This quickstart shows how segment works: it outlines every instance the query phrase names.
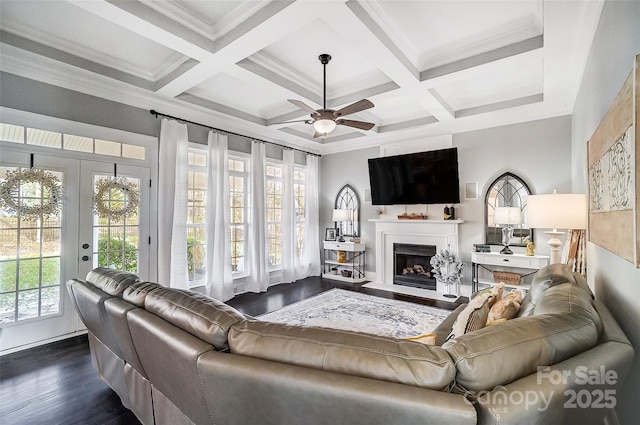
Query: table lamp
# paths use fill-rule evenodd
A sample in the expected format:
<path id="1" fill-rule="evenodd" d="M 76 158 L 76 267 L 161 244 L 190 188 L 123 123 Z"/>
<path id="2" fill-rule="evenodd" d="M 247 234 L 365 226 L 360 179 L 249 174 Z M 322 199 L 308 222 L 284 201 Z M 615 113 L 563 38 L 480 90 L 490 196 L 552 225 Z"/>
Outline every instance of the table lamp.
<path id="1" fill-rule="evenodd" d="M 587 221 L 586 194 L 559 194 L 554 190 L 553 194 L 535 195 L 530 195 L 527 199 L 527 225 L 531 228 L 553 229 L 552 230 L 544 232 L 550 236 L 548 244 L 550 245 L 550 264 L 555 264 L 560 262 L 560 247 L 562 243 L 558 238 L 566 232 L 558 231 L 558 229 L 586 229 L 587 225 Z"/>
<path id="2" fill-rule="evenodd" d="M 493 220 L 494 224 L 506 225 L 502 230 L 502 243 L 505 247 L 499 252 L 502 254 L 513 254 L 513 251 L 508 247 L 513 236 L 513 226 L 514 224 L 518 225 L 523 223 L 523 217 L 521 209 L 517 207 L 496 207 L 494 211 L 494 216 Z"/>
<path id="3" fill-rule="evenodd" d="M 343 222 L 350 221 L 351 217 L 350 210 L 346 209 L 333 209 L 332 220 L 334 222 Z M 337 241 L 344 242 L 344 235 L 342 231 L 341 227 L 336 226 L 340 237 Z"/>

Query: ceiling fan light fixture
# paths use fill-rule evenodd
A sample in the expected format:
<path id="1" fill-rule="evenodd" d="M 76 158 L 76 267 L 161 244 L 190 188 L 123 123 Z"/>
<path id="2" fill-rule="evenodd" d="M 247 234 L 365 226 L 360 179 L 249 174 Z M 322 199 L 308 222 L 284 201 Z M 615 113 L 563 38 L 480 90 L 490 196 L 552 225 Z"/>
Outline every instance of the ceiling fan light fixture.
<path id="1" fill-rule="evenodd" d="M 336 123 L 334 120 L 323 118 L 325 119 L 317 119 L 313 124 L 314 129 L 319 133 L 326 135 L 327 134 L 331 133 L 336 127 Z"/>

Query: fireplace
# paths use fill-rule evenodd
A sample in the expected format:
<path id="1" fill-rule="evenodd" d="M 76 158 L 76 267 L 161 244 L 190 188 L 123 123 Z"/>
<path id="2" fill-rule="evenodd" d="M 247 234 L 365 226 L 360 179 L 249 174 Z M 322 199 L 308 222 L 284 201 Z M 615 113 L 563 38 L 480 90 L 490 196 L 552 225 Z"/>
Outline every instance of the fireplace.
<path id="1" fill-rule="evenodd" d="M 393 243 L 394 268 L 393 283 L 396 284 L 432 290 L 436 290 L 436 280 L 432 276 L 430 262 L 432 256 L 436 254 L 437 247 L 433 245 L 419 245 L 413 244 Z"/>

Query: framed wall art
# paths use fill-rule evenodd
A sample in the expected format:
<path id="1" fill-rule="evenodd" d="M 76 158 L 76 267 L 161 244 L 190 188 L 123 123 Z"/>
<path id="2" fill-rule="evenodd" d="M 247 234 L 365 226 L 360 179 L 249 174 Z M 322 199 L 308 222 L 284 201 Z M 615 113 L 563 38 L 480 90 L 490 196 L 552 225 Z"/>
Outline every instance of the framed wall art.
<path id="1" fill-rule="evenodd" d="M 633 70 L 626 80 L 609 110 L 588 142 L 589 226 L 589 241 L 608 250 L 640 267 L 640 205 L 637 194 L 640 193 L 640 135 L 638 123 L 640 119 L 640 55 L 636 55 Z"/>

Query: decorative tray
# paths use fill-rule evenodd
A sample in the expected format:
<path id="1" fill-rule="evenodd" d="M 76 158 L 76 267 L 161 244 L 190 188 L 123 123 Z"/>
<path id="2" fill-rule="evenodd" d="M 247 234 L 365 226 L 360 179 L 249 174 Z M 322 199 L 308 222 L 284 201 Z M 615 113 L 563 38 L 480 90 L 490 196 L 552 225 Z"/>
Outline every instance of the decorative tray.
<path id="1" fill-rule="evenodd" d="M 425 214 L 400 214 L 402 215 L 398 215 L 397 218 L 402 220 L 407 219 L 423 220 L 427 219 L 428 216 Z"/>

